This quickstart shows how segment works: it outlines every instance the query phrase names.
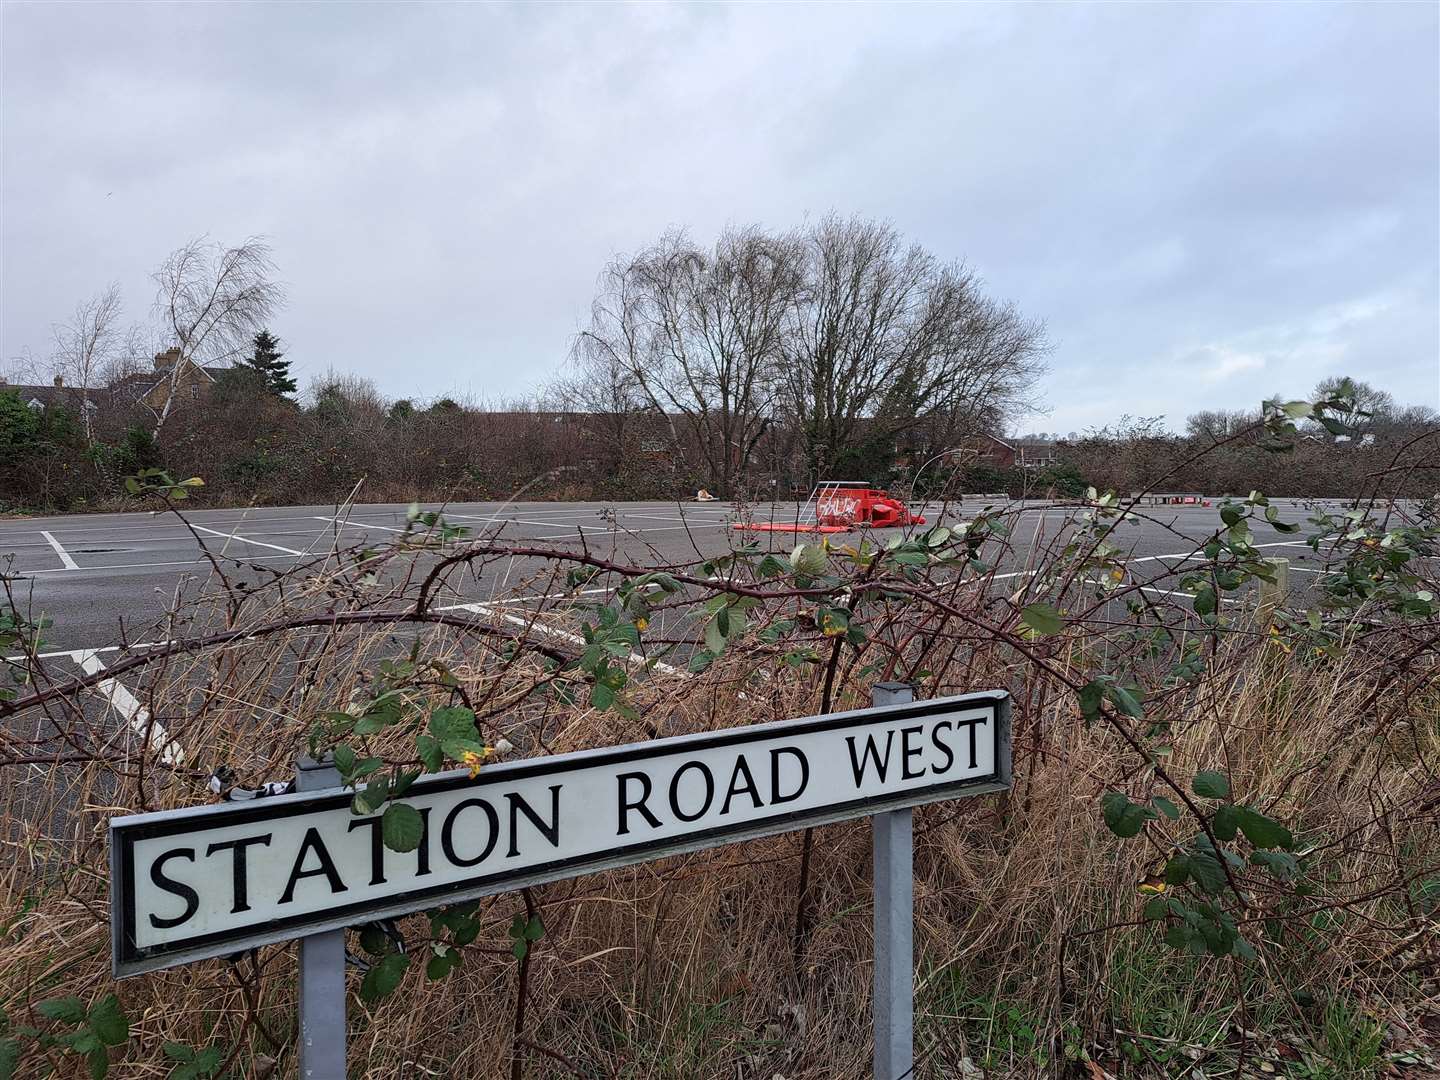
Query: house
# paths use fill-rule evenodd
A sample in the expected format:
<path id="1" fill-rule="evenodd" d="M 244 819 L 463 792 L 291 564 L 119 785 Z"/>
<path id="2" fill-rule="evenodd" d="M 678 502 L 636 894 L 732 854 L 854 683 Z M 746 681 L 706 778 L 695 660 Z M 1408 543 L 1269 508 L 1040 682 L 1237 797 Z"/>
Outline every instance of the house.
<path id="1" fill-rule="evenodd" d="M 1008 470 L 1014 467 L 1017 461 L 1016 449 L 1012 444 L 996 436 L 986 433 L 976 433 L 960 437 L 953 446 L 942 449 L 936 454 L 930 455 L 929 461 L 941 456 L 948 460 L 947 467 L 978 467 L 999 470 Z M 923 444 L 910 452 L 909 458 L 897 458 L 897 464 L 909 466 L 928 464 L 923 454 L 927 448 Z"/>
<path id="2" fill-rule="evenodd" d="M 162 412 L 173 390 L 175 397 L 171 409 L 189 402 L 199 400 L 208 394 L 221 374 L 230 369 L 226 366 L 211 366 L 198 364 L 182 356 L 178 346 L 155 354 L 153 371 L 133 373 L 117 381 L 110 387 L 111 399 L 124 404 L 140 403 L 157 413 Z M 177 374 L 176 364 L 181 365 Z"/>
<path id="3" fill-rule="evenodd" d="M 1015 449 L 1018 463 L 1022 468 L 1033 469 L 1051 467 L 1059 463 L 1056 444 L 1053 440 L 1034 438 L 1016 440 Z"/>
<path id="4" fill-rule="evenodd" d="M 56 374 L 52 384 L 9 384 L 4 378 L 0 378 L 0 391 L 11 391 L 17 393 L 21 401 L 31 409 L 38 412 L 54 406 L 59 406 L 78 416 L 83 412 L 94 414 L 98 407 L 95 398 L 103 396 L 104 391 L 94 390 L 87 391 L 82 388 L 66 386 L 62 376 Z"/>

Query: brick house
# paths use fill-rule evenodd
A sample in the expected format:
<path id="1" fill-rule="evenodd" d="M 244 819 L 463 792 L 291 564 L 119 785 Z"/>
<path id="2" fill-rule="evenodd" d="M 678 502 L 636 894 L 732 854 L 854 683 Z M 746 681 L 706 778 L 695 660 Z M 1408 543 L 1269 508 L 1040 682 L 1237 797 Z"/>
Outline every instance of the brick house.
<path id="1" fill-rule="evenodd" d="M 197 401 L 208 395 L 220 374 L 228 370 L 227 366 L 205 366 L 181 357 L 181 349 L 175 347 L 155 354 L 153 371 L 136 373 L 126 376 L 111 386 L 110 391 L 112 400 L 119 404 L 140 403 L 157 413 L 163 411 L 173 387 L 175 396 L 172 406 L 172 411 L 188 402 Z M 177 375 L 175 370 L 177 364 L 183 365 Z"/>
<path id="2" fill-rule="evenodd" d="M 97 398 L 103 398 L 106 392 L 92 389 L 87 393 L 83 388 L 66 386 L 62 376 L 56 375 L 52 384 L 12 384 L 0 377 L 0 392 L 8 391 L 17 393 L 22 403 L 37 412 L 57 405 L 78 416 L 84 411 L 93 415 L 98 409 Z"/>

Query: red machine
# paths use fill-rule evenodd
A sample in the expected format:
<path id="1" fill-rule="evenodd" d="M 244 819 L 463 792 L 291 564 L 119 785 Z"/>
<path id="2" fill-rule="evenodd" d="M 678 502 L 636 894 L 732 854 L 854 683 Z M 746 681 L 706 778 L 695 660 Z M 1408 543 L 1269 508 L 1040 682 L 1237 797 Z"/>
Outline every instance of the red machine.
<path id="1" fill-rule="evenodd" d="M 885 491 L 860 482 L 834 482 L 818 487 L 814 499 L 816 522 L 827 525 L 891 527 L 925 523 L 923 517 L 911 516 L 905 504 Z"/>
<path id="2" fill-rule="evenodd" d="M 735 524 L 735 528 L 750 531 L 771 531 L 836 533 L 858 528 L 881 528 L 925 524 L 925 518 L 911 514 L 903 502 L 886 491 L 862 482 L 827 482 L 818 485 L 794 522 L 777 521 L 752 524 Z"/>

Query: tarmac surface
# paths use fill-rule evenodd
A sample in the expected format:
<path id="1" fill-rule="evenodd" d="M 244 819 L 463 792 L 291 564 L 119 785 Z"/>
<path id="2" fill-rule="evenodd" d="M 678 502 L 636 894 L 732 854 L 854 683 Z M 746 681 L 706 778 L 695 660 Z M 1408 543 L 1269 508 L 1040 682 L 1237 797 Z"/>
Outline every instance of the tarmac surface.
<path id="1" fill-rule="evenodd" d="M 45 647 L 56 651 L 104 649 L 120 643 L 153 640 L 178 590 L 198 590 L 213 574 L 200 545 L 252 580 L 307 562 L 319 563 L 333 549 L 382 544 L 405 531 L 406 504 L 363 504 L 340 510 L 333 506 L 185 510 L 188 524 L 167 513 L 140 512 L 0 520 L 0 573 L 8 574 L 19 607 L 52 620 Z M 586 547 L 591 553 L 638 565 L 689 563 L 722 554 L 741 538 L 757 540 L 762 550 L 786 552 L 814 534 L 739 531 L 733 527 L 743 513 L 729 503 L 549 503 L 455 503 L 440 507 L 447 521 L 480 535 L 541 546 Z M 1113 541 L 1129 551 L 1136 574 L 1164 575 L 1221 525 L 1215 506 L 1162 506 L 1145 508 L 1146 519 L 1122 524 Z M 1303 542 L 1309 511 L 1302 504 L 1276 500 L 1283 521 L 1302 524 L 1301 533 L 1282 534 L 1261 523 L 1254 528 L 1254 542 L 1268 553 L 1289 558 L 1296 588 L 1324 565 Z M 1012 565 L 1023 565 L 1027 546 L 1053 538 L 1077 513 L 1079 508 L 1026 502 L 1014 528 Z M 916 508 L 932 524 L 954 524 L 974 517 L 986 503 L 970 499 L 962 503 Z M 804 513 L 794 502 L 747 508 L 746 520 L 793 522 Z M 473 584 L 475 600 L 526 576 L 519 571 Z M 877 530 L 869 534 L 884 544 L 896 530 Z M 833 537 L 831 542 L 854 542 L 860 532 Z"/>

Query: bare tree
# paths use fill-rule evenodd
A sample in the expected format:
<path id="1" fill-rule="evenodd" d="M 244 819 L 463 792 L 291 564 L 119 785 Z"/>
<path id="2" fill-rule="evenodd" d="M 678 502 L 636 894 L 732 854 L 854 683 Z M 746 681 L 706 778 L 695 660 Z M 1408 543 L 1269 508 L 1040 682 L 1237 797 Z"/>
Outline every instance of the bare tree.
<path id="1" fill-rule="evenodd" d="M 100 293 L 77 306 L 67 322 L 53 326 L 54 349 L 51 358 L 56 374 L 80 393 L 82 425 L 87 442 L 94 439 L 93 411 L 96 407 L 91 398 L 94 390 L 108 383 L 122 354 L 123 346 L 119 325 L 122 312 L 120 289 L 118 283 L 112 283 Z"/>
<path id="2" fill-rule="evenodd" d="M 1355 427 L 1365 427 L 1364 421 L 1384 416 L 1394 411 L 1397 406 L 1393 395 L 1366 382 L 1341 376 L 1332 376 L 1320 380 L 1313 389 L 1312 396 L 1316 399 L 1329 399 L 1348 394 L 1359 414 L 1355 418 Z"/>
<path id="3" fill-rule="evenodd" d="M 781 392 L 786 409 L 801 432 L 810 466 L 818 475 L 845 450 L 922 425 L 952 439 L 981 427 L 992 428 L 1029 404 L 1028 396 L 1042 372 L 1046 345 L 1043 325 L 1022 317 L 1014 307 L 985 297 L 978 279 L 961 264 L 943 264 L 917 245 L 907 246 L 892 226 L 864 220 L 830 217 L 821 221 L 804 239 L 804 291 L 786 334 Z"/>
<path id="4" fill-rule="evenodd" d="M 648 398 L 629 366 L 614 351 L 598 348 L 582 336 L 573 356 L 570 370 L 546 389 L 542 396 L 542 406 L 560 412 L 577 414 L 596 436 L 603 452 L 602 466 L 609 471 L 617 469 L 623 462 L 627 449 L 635 441 L 640 418 L 655 414 Z"/>
<path id="5" fill-rule="evenodd" d="M 156 316 L 179 353 L 178 361 L 169 368 L 167 392 L 160 408 L 151 407 L 156 420 L 151 435 L 158 435 L 172 411 L 180 378 L 189 364 L 214 364 L 230 362 L 249 345 L 254 335 L 283 303 L 283 289 L 273 278 L 275 267 L 268 244 L 254 237 L 231 249 L 200 237 L 175 250 L 153 276 L 157 285 Z"/>
<path id="6" fill-rule="evenodd" d="M 1256 427 L 1262 419 L 1260 411 L 1234 410 L 1204 410 L 1191 415 L 1186 419 L 1186 433 L 1189 437 L 1213 441 L 1217 441 L 1235 436 L 1247 428 Z"/>
<path id="7" fill-rule="evenodd" d="M 675 452 L 719 494 L 731 495 L 773 417 L 773 394 L 788 318 L 800 291 L 798 245 L 792 236 L 771 237 L 752 229 L 726 229 L 712 250 L 702 250 L 680 232 L 671 233 L 632 260 L 612 262 L 602 276 L 601 294 L 593 307 L 591 327 L 580 334 L 575 347 L 576 363 L 601 370 L 625 372 L 651 409 L 666 418 Z"/>

